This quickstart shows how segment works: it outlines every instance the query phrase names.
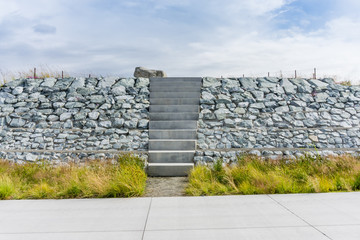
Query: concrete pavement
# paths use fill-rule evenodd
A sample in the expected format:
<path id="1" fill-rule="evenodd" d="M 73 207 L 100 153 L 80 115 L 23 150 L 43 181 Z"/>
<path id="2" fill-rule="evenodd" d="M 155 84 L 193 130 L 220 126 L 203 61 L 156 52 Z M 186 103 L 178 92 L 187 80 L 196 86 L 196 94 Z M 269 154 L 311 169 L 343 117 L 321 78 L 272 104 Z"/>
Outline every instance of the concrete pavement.
<path id="1" fill-rule="evenodd" d="M 343 240 L 360 239 L 360 192 L 353 193 L 298 194 L 282 195 L 221 196 L 213 197 L 172 197 L 150 198 L 114 199 L 41 200 L 24 200 L 0 201 L 0 240 L 34 239 L 38 240 L 62 239 L 85 239 L 89 240 L 98 239 L 161 239 L 287 239 L 339 239 Z"/>

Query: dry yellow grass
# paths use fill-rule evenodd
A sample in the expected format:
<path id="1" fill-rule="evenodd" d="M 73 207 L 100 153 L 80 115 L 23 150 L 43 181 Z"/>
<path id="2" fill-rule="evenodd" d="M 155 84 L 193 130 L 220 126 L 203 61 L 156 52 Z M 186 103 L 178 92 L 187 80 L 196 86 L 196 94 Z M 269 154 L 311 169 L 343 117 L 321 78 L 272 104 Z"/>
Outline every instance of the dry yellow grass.
<path id="1" fill-rule="evenodd" d="M 146 181 L 146 175 L 144 168 L 143 161 L 135 156 L 125 155 L 120 157 L 114 164 L 110 161 L 90 161 L 82 165 L 72 164 L 65 166 L 54 166 L 48 163 L 41 162 L 35 163 L 17 164 L 6 161 L 0 161 L 0 199 L 8 199 L 69 198 L 91 198 L 114 197 L 131 197 L 140 196 L 144 193 Z"/>
<path id="2" fill-rule="evenodd" d="M 349 155 L 344 155 L 337 157 L 328 157 L 326 158 L 318 156 L 313 157 L 309 156 L 290 161 L 286 160 L 262 160 L 255 156 L 247 156 L 239 158 L 238 163 L 234 166 L 224 166 L 220 160 L 211 166 L 198 166 L 193 169 L 189 178 L 189 184 L 186 190 L 187 194 L 196 196 L 203 195 L 245 194 L 263 194 L 286 193 L 304 193 L 319 192 L 342 191 L 355 191 L 360 190 L 360 158 Z"/>

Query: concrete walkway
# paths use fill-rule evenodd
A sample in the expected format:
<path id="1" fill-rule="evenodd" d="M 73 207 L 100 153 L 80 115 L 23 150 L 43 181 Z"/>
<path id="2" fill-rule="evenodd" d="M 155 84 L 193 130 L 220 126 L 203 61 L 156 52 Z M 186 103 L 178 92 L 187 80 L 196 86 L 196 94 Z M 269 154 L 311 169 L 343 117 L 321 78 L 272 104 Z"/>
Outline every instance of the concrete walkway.
<path id="1" fill-rule="evenodd" d="M 242 196 L 196 197 L 112 199 L 49 200 L 0 201 L 0 240 L 24 239 L 28 240 L 75 239 L 105 239 L 109 240 L 116 239 L 219 239 L 225 240 L 230 239 L 292 239 L 337 239 L 341 240 L 360 239 L 360 192 L 356 193 L 299 194 L 295 195 L 264 195 Z"/>

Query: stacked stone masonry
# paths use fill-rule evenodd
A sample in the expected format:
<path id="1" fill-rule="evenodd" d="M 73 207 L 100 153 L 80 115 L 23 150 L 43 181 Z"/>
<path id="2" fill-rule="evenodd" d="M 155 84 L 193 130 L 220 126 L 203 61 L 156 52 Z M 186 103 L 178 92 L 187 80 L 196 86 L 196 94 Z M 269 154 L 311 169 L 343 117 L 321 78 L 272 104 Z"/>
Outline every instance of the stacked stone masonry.
<path id="1" fill-rule="evenodd" d="M 346 152 L 356 152 L 360 147 L 360 86 L 344 86 L 337 84 L 331 79 L 240 78 L 222 79 L 206 77 L 203 81 L 201 90 L 200 109 L 197 134 L 197 150 L 194 159 L 196 163 L 212 161 L 220 157 L 227 161 L 235 160 L 237 155 L 247 152 L 268 157 L 289 156 L 296 156 L 308 151 L 332 154 L 340 154 Z M 82 159 L 93 158 L 113 157 L 122 152 L 134 152 L 145 156 L 148 150 L 149 94 L 149 78 L 130 78 L 104 77 L 106 78 L 20 79 L 9 82 L 0 88 L 0 158 L 32 161 L 38 159 L 51 159 L 55 161 L 65 161 L 76 158 Z"/>
<path id="2" fill-rule="evenodd" d="M 109 77 L 100 79 L 92 78 L 75 78 L 57 79 L 53 78 L 41 79 L 21 79 L 9 82 L 0 89 L 0 158 L 21 160 L 50 159 L 62 160 L 76 158 L 90 158 L 113 157 L 120 151 L 147 151 L 148 137 L 149 79 L 143 78 L 124 78 Z M 17 152 L 14 150 L 26 150 Z"/>
<path id="3" fill-rule="evenodd" d="M 316 151 L 327 154 L 340 154 L 348 151 L 352 152 L 360 147 L 360 86 L 344 86 L 337 84 L 331 79 L 284 79 L 267 77 L 265 78 L 250 78 L 228 79 L 204 78 L 201 96 L 201 110 L 198 125 L 198 150 L 195 158 L 195 162 L 210 161 L 220 157 L 227 161 L 235 160 L 236 156 L 244 152 L 271 157 L 277 157 L 285 155 L 294 156 L 300 155 L 309 150 Z"/>

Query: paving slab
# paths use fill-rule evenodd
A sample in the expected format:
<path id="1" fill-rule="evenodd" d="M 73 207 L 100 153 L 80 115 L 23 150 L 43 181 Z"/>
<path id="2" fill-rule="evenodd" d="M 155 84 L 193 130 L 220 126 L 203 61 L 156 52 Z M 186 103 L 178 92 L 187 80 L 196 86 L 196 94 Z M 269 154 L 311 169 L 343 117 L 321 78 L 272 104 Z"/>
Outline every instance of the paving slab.
<path id="1" fill-rule="evenodd" d="M 256 228 L 234 229 L 214 229 L 192 230 L 181 230 L 159 231 L 146 231 L 144 236 L 144 240 L 169 240 L 176 239 L 181 240 L 185 239 L 190 240 L 198 240 L 202 239 L 211 240 L 216 240 L 220 239 L 229 240 L 287 240 L 304 240 L 308 239 L 315 240 L 328 240 L 328 238 L 317 231 L 310 227 L 294 227 L 292 228 Z"/>
<path id="2" fill-rule="evenodd" d="M 153 198 L 152 205 L 149 214 L 146 230 L 162 230 L 207 229 L 235 228 L 254 227 L 307 226 L 303 221 L 282 207 L 266 195 L 254 195 L 252 196 L 228 196 L 206 197 L 189 197 L 183 198 L 179 197 L 169 198 Z"/>
<path id="3" fill-rule="evenodd" d="M 360 192 L 354 193 L 299 194 L 279 195 L 222 196 L 210 197 L 155 197 L 120 199 L 84 199 L 62 200 L 16 200 L 0 201 L 0 240 L 65 239 L 85 239 L 89 240 L 102 239 L 205 239 L 277 239 L 309 239 L 356 240 L 360 239 L 359 207 L 360 197 Z"/>
<path id="4" fill-rule="evenodd" d="M 350 193 L 328 193 L 306 194 L 269 195 L 271 197 L 292 212 L 312 225 L 318 226 L 323 225 L 335 225 L 360 224 L 360 209 L 359 205 L 360 201 L 360 192 L 354 192 Z"/>
<path id="5" fill-rule="evenodd" d="M 0 234 L 0 239 L 3 240 L 61 240 L 100 240 L 104 239 L 109 240 L 117 240 L 121 239 L 132 240 L 142 240 L 143 231 L 123 231 L 121 232 L 76 232 L 56 233 L 50 232 L 52 233 L 38 233 L 4 234 Z"/>
<path id="6" fill-rule="evenodd" d="M 359 240 L 360 238 L 360 225 L 345 225 L 343 226 L 317 226 L 317 229 L 326 234 L 327 236 L 333 240 Z"/>
<path id="7" fill-rule="evenodd" d="M 8 201 L 0 201 L 0 211 L 1 215 L 0 222 L 0 239 L 2 234 L 23 233 L 45 233 L 94 232 L 142 231 L 144 229 L 147 215 L 151 199 L 147 198 L 141 198 L 127 199 L 84 199 L 62 200 L 30 200 Z"/>

